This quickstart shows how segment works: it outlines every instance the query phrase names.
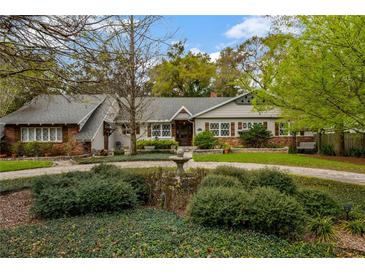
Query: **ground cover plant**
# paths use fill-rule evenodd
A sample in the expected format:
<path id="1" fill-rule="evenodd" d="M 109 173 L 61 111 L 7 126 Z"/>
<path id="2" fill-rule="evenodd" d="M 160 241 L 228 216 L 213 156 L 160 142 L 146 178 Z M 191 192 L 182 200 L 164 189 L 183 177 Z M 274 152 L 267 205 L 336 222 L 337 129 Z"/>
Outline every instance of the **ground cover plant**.
<path id="1" fill-rule="evenodd" d="M 0 161 L 0 172 L 12 171 L 30 169 L 47 167 L 51 167 L 54 163 L 52 161 L 34 160 L 2 160 L 4 161 Z"/>
<path id="2" fill-rule="evenodd" d="M 61 219 L 50 220 L 39 224 L 22 226 L 12 229 L 0 230 L 0 257 L 334 257 L 335 255 L 331 245 L 301 242 L 290 242 L 272 235 L 268 235 L 247 230 L 216 228 L 209 228 L 199 225 L 188 223 L 174 213 L 160 210 L 148 209 L 137 209 L 111 214 L 101 214 Z"/>
<path id="3" fill-rule="evenodd" d="M 193 157 L 194 160 L 200 162 L 228 162 L 251 163 L 294 166 L 319 168 L 326 169 L 346 171 L 352 172 L 365 173 L 365 165 L 333 160 L 323 159 L 312 157 L 308 155 L 278 153 L 256 152 L 245 152 L 243 153 L 219 154 L 194 154 Z"/>

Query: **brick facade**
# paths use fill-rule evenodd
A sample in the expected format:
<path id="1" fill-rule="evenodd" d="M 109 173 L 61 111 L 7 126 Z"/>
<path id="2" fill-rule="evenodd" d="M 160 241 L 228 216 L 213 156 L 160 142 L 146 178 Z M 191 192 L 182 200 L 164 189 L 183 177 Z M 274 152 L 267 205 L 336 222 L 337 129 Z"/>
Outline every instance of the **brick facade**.
<path id="1" fill-rule="evenodd" d="M 52 149 L 52 153 L 60 155 L 65 153 L 65 151 L 69 149 L 71 151 L 71 155 L 76 155 L 87 154 L 91 152 L 91 143 L 89 142 L 82 143 L 75 140 L 75 136 L 79 131 L 79 125 L 6 125 L 4 128 L 4 137 L 7 144 L 10 147 L 17 142 L 21 141 L 21 135 L 20 131 L 21 127 L 62 127 L 62 142 L 54 142 Z"/>

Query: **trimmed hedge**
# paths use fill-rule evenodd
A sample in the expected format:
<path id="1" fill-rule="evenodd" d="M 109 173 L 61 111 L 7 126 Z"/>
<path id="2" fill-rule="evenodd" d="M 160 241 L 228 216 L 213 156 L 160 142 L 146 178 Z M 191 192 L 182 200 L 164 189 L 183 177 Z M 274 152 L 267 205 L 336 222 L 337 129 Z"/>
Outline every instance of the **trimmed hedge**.
<path id="1" fill-rule="evenodd" d="M 260 170 L 252 171 L 251 184 L 256 186 L 267 187 L 272 187 L 284 193 L 289 194 L 294 194 L 297 189 L 293 179 L 290 175 L 280 170 L 274 169 L 265 168 Z"/>
<path id="2" fill-rule="evenodd" d="M 178 146 L 178 142 L 174 140 L 168 139 L 170 140 L 141 140 L 137 141 L 137 149 L 144 149 L 145 146 L 155 146 L 155 149 L 171 149 L 172 146 Z"/>
<path id="3" fill-rule="evenodd" d="M 208 174 L 207 176 L 203 178 L 203 179 L 199 185 L 199 187 L 239 187 L 242 185 L 240 181 L 236 178 L 231 176 L 220 175 L 216 174 Z"/>
<path id="4" fill-rule="evenodd" d="M 36 216 L 44 218 L 56 218 L 70 216 L 83 215 L 89 213 L 108 212 L 119 211 L 128 208 L 132 208 L 136 206 L 137 202 L 137 196 L 130 184 L 122 181 L 103 180 L 97 179 L 81 183 L 66 187 L 54 187 L 44 188 L 41 192 L 36 195 L 32 209 L 32 211 Z"/>
<path id="5" fill-rule="evenodd" d="M 251 212 L 250 223 L 253 229 L 268 233 L 284 236 L 294 236 L 298 235 L 303 231 L 305 222 L 306 220 L 303 208 L 298 201 L 294 198 L 284 194 L 273 188 L 267 187 L 261 187 L 252 191 L 252 200 L 250 208 Z"/>
<path id="6" fill-rule="evenodd" d="M 306 213 L 314 217 L 318 215 L 323 216 L 330 216 L 335 217 L 341 214 L 341 209 L 338 203 L 327 194 L 321 191 L 306 189 L 308 190 L 302 190 L 298 192 L 296 196 L 298 201 L 302 204 Z"/>
<path id="7" fill-rule="evenodd" d="M 215 187 L 199 189 L 194 197 L 193 197 L 188 206 L 187 211 L 188 218 L 195 223 L 211 226 L 216 226 L 223 225 L 227 226 L 244 225 L 249 218 L 249 194 L 243 190 L 237 188 Z"/>
<path id="8" fill-rule="evenodd" d="M 212 174 L 216 174 L 221 175 L 234 177 L 238 179 L 246 188 L 250 188 L 252 187 L 251 184 L 250 175 L 248 171 L 244 169 L 228 166 L 219 166 L 212 171 Z"/>

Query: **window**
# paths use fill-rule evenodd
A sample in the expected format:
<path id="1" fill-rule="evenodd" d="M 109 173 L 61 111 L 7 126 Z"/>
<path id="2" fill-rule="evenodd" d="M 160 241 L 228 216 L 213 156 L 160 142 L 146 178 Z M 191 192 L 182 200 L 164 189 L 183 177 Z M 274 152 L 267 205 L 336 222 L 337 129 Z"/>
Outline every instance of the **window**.
<path id="1" fill-rule="evenodd" d="M 214 136 L 221 137 L 229 137 L 230 135 L 230 123 L 228 122 L 212 122 L 214 123 L 209 123 L 209 128 L 210 132 L 212 132 Z"/>
<path id="2" fill-rule="evenodd" d="M 156 138 L 170 138 L 171 136 L 171 124 L 153 124 L 152 127 L 152 136 Z"/>
<path id="3" fill-rule="evenodd" d="M 288 123 L 279 123 L 279 136 L 288 136 L 289 134 Z"/>
<path id="4" fill-rule="evenodd" d="M 34 141 L 43 142 L 62 142 L 62 128 L 58 127 L 49 127 L 51 128 L 45 127 L 41 128 L 27 127 L 22 127 L 21 130 L 21 141 L 24 142 L 30 142 Z"/>

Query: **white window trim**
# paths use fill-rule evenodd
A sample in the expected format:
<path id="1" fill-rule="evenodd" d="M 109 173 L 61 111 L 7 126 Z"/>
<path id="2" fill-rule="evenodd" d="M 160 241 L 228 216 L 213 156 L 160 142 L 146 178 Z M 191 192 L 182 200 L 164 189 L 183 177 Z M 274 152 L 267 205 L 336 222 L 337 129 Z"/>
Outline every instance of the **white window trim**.
<path id="1" fill-rule="evenodd" d="M 218 130 L 219 134 L 214 136 L 217 137 L 226 138 L 231 137 L 231 122 L 209 122 L 209 131 L 212 132 L 214 130 Z M 225 124 L 228 123 L 228 130 L 228 135 L 222 136 L 221 133 L 222 129 L 221 124 Z M 211 129 L 211 124 L 214 124 L 212 123 L 220 125 L 218 127 L 218 129 Z M 223 130 L 227 130 L 227 129 L 223 129 Z"/>
<path id="2" fill-rule="evenodd" d="M 291 136 L 290 127 L 290 123 L 287 123 L 288 125 L 288 130 L 286 134 L 281 134 L 281 129 L 282 125 L 283 127 L 287 126 L 285 125 L 286 123 L 279 123 L 279 132 L 278 136 L 280 137 L 284 137 Z"/>
<path id="3" fill-rule="evenodd" d="M 20 141 L 24 143 L 30 142 L 34 142 L 53 143 L 62 143 L 63 141 L 63 134 L 62 127 L 21 127 L 20 130 L 21 135 L 20 140 Z M 50 129 L 53 128 L 56 130 L 55 134 L 56 140 L 51 140 L 50 137 Z M 36 140 L 36 129 L 41 129 L 41 140 Z M 46 140 L 43 139 L 43 130 L 46 129 L 47 129 L 48 133 L 48 139 Z M 30 129 L 33 130 L 34 135 L 34 139 L 33 140 L 29 140 L 29 131 Z M 61 140 L 57 139 L 57 130 L 60 129 L 61 131 Z M 24 140 L 23 132 L 24 128 L 26 131 L 26 139 Z"/>
<path id="4" fill-rule="evenodd" d="M 172 137 L 172 127 L 171 123 L 152 123 L 151 126 L 151 139 L 156 139 L 154 138 L 163 139 L 171 139 Z M 169 136 L 162 136 L 162 125 L 169 125 L 170 129 L 169 132 Z M 153 133 L 153 127 L 155 126 L 158 125 L 159 127 L 159 136 L 154 136 Z"/>

